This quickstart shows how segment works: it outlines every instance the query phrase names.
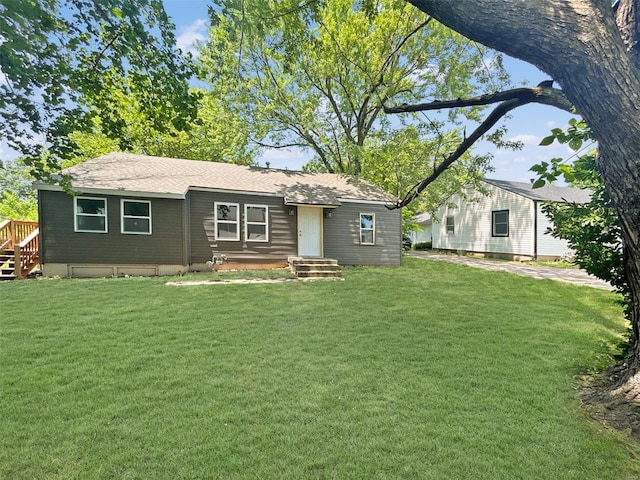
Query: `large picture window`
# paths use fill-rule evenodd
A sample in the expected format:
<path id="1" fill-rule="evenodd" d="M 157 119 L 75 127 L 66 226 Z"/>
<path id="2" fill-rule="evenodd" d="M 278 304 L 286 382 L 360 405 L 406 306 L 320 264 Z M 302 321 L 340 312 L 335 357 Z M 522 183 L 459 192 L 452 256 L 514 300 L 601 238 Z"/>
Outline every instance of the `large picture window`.
<path id="1" fill-rule="evenodd" d="M 151 210 L 151 204 L 149 201 L 133 200 L 129 200 L 121 199 L 121 233 L 126 234 L 145 234 L 149 235 L 152 233 Z"/>
<path id="2" fill-rule="evenodd" d="M 449 235 L 454 235 L 455 233 L 455 228 L 454 217 L 452 216 L 447 216 L 446 219 L 446 233 Z"/>
<path id="3" fill-rule="evenodd" d="M 220 241 L 240 241 L 239 216 L 239 204 L 229 203 L 215 202 L 215 231 L 216 239 Z"/>
<path id="4" fill-rule="evenodd" d="M 244 206 L 245 220 L 245 240 L 249 242 L 268 242 L 268 207 L 261 205 L 251 205 L 247 204 Z"/>
<path id="5" fill-rule="evenodd" d="M 509 210 L 502 210 L 498 211 L 492 211 L 492 236 L 497 237 L 509 237 Z"/>
<path id="6" fill-rule="evenodd" d="M 375 214 L 360 213 L 360 243 L 363 245 L 375 245 Z"/>
<path id="7" fill-rule="evenodd" d="M 100 233 L 108 233 L 107 210 L 107 201 L 105 198 L 83 197 L 74 197 L 74 230 L 77 232 Z"/>

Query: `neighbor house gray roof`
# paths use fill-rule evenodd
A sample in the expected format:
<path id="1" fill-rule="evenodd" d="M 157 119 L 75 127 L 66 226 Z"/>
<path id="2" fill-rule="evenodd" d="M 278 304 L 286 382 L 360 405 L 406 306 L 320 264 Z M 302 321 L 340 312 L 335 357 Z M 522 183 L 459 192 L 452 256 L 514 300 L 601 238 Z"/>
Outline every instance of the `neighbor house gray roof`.
<path id="1" fill-rule="evenodd" d="M 532 183 L 517 182 L 488 179 L 483 179 L 486 183 L 536 201 L 547 201 L 577 203 L 588 203 L 590 200 L 591 191 L 587 189 L 580 189 L 569 187 L 563 187 L 548 185 L 538 188 L 533 188 Z"/>
<path id="2" fill-rule="evenodd" d="M 71 175 L 72 189 L 83 192 L 101 192 L 117 194 L 125 193 L 144 196 L 159 196 L 173 198 L 184 198 L 189 189 L 203 189 L 283 196 L 287 204 L 339 206 L 341 200 L 391 202 L 395 200 L 378 188 L 345 176 L 322 173 L 310 173 L 243 166 L 233 164 L 138 155 L 125 153 L 110 153 L 63 170 L 62 173 Z M 60 189 L 37 182 L 36 189 Z"/>

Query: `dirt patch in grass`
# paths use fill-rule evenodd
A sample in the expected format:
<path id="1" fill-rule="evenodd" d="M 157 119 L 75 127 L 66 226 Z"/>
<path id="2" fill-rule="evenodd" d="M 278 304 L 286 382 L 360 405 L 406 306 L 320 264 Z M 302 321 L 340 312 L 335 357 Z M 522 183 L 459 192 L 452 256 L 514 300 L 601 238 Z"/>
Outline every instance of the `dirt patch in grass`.
<path id="1" fill-rule="evenodd" d="M 598 378 L 589 378 L 582 392 L 581 401 L 591 415 L 608 427 L 628 433 L 635 440 L 640 443 L 640 372 L 632 376 L 625 375 L 626 364 L 621 364 L 607 371 Z"/>

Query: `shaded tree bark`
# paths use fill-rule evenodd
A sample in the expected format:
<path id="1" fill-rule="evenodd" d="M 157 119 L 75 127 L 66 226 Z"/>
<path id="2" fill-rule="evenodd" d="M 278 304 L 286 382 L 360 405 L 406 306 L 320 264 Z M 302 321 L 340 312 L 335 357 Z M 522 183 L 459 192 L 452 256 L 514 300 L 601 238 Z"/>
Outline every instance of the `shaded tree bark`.
<path id="1" fill-rule="evenodd" d="M 614 10 L 609 1 L 595 0 L 549 0 L 537 2 L 506 2 L 502 0 L 407 0 L 444 24 L 471 39 L 537 66 L 559 84 L 565 94 L 592 129 L 599 144 L 599 158 L 598 167 L 620 218 L 627 259 L 625 267 L 631 291 L 632 310 L 631 317 L 634 336 L 629 374 L 636 374 L 640 365 L 639 334 L 640 312 L 640 63 L 638 40 L 638 0 L 621 0 Z"/>

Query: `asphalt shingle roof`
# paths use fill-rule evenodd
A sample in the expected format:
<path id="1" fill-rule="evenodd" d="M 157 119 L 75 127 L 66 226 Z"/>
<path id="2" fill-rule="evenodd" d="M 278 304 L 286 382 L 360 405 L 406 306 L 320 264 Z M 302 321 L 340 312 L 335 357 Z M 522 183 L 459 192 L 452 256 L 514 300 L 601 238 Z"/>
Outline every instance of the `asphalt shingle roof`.
<path id="1" fill-rule="evenodd" d="M 66 169 L 61 172 L 72 176 L 72 188 L 79 190 L 99 190 L 184 197 L 189 189 L 207 189 L 283 196 L 286 203 L 340 206 L 340 199 L 391 202 L 395 200 L 378 188 L 352 178 L 334 174 L 301 172 L 243 166 L 232 164 L 148 156 L 113 152 Z"/>
<path id="2" fill-rule="evenodd" d="M 580 189 L 569 187 L 563 187 L 548 185 L 538 188 L 533 188 L 531 183 L 517 182 L 489 179 L 483 179 L 486 183 L 536 201 L 547 201 L 577 203 L 581 204 L 589 202 L 591 193 L 588 189 Z"/>

